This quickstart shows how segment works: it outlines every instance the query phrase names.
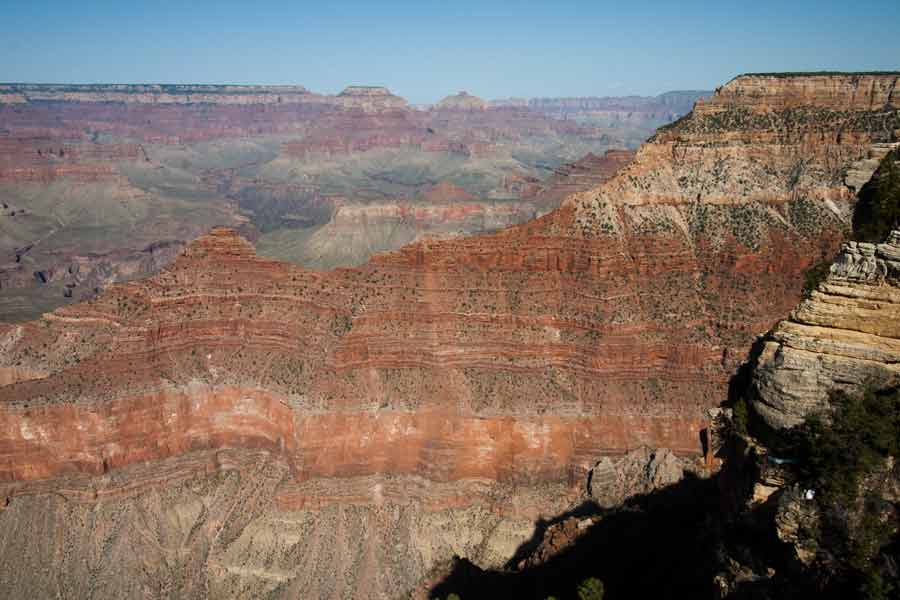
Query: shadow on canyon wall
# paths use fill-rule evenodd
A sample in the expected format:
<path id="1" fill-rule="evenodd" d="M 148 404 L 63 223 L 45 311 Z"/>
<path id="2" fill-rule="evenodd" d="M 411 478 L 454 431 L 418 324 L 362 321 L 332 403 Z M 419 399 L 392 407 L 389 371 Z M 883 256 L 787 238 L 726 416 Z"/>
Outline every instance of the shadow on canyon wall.
<path id="1" fill-rule="evenodd" d="M 766 524 L 773 522 L 775 507 L 771 502 L 749 511 L 741 511 L 748 481 L 753 481 L 755 473 L 741 472 L 750 466 L 727 458 L 733 451 L 730 440 L 715 455 L 725 463 L 721 472 L 703 479 L 689 473 L 680 482 L 647 494 L 635 496 L 616 509 L 606 510 L 589 500 L 551 519 L 537 521 L 532 538 L 521 545 L 502 570 L 485 570 L 463 558 L 455 558 L 451 572 L 431 589 L 429 597 L 443 600 L 452 593 L 464 600 L 487 598 L 578 600 L 578 585 L 590 577 L 603 581 L 605 600 L 644 598 L 679 600 L 685 598 L 719 598 L 715 583 L 716 575 L 726 570 L 732 557 L 762 573 L 767 569 L 758 557 L 774 558 L 783 554 L 785 547 Z M 752 370 L 763 347 L 764 335 L 751 346 L 741 367 L 732 375 L 724 408 L 744 401 L 751 382 Z M 595 521 L 567 547 L 542 562 L 538 557 L 547 551 L 548 530 L 573 518 L 585 524 L 587 518 Z M 767 582 L 745 581 L 737 598 L 770 598 Z M 703 430 L 700 441 L 706 452 L 709 432 Z"/>
<path id="2" fill-rule="evenodd" d="M 588 502 L 551 520 L 538 522 L 532 539 L 522 545 L 505 570 L 485 571 L 465 559 L 455 559 L 452 571 L 431 590 L 431 597 L 444 599 L 450 594 L 456 594 L 463 600 L 487 598 L 545 599 L 552 596 L 560 600 L 577 597 L 578 584 L 588 578 L 598 578 L 604 583 L 605 599 L 626 598 L 710 598 L 713 592 L 712 583 L 720 564 L 718 536 L 721 518 L 717 480 L 688 477 L 679 483 L 646 495 L 633 498 L 622 508 L 606 514 L 598 506 Z M 514 570 L 516 564 L 530 556 L 539 546 L 548 528 L 571 517 L 585 518 L 603 516 L 568 547 L 543 563 Z"/>

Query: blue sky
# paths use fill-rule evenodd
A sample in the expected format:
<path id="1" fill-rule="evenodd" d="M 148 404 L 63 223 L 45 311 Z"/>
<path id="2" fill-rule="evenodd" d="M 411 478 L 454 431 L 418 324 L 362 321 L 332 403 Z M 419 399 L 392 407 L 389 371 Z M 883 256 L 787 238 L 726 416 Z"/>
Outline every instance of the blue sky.
<path id="1" fill-rule="evenodd" d="M 887 0 L 702 2 L 683 1 L 503 2 L 461 0 L 400 2 L 322 0 L 318 2 L 163 0 L 154 1 L 66 2 L 1 0 L 0 9 L 0 81 L 61 82 L 298 83 L 317 91 L 335 93 L 348 84 L 384 85 L 413 102 L 430 102 L 462 88 L 482 97 L 653 94 L 668 90 L 713 88 L 742 72 L 790 70 L 900 70 L 900 0 Z"/>

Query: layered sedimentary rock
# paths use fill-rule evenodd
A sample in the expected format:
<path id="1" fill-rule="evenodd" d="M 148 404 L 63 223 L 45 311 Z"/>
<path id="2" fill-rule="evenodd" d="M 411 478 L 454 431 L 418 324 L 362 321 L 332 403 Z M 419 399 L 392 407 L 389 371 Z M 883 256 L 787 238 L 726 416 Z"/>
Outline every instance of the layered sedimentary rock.
<path id="1" fill-rule="evenodd" d="M 650 449 L 643 447 L 634 450 L 621 457 L 603 457 L 591 470 L 588 482 L 588 490 L 590 498 L 602 507 L 608 508 L 620 505 L 630 496 L 648 493 L 678 483 L 683 477 L 686 468 L 696 469 L 697 465 L 679 458 L 667 448 Z"/>
<path id="2" fill-rule="evenodd" d="M 0 103 L 20 104 L 44 101 L 87 102 L 121 102 L 131 104 L 191 104 L 195 103 L 244 104 L 307 102 L 313 95 L 302 86 L 272 86 L 148 84 L 141 85 L 123 84 L 1 84 L 0 89 Z"/>
<path id="3" fill-rule="evenodd" d="M 498 230 L 526 221 L 539 213 L 537 204 L 526 201 L 494 204 L 468 199 L 446 188 L 425 192 L 435 200 L 399 201 L 387 203 L 351 204 L 339 203 L 329 222 L 302 240 L 299 252 L 291 257 L 310 268 L 331 268 L 365 263 L 374 254 L 385 252 L 427 237 L 434 239 L 456 237 L 478 232 Z"/>
<path id="4" fill-rule="evenodd" d="M 334 98 L 334 102 L 346 108 L 359 108 L 368 112 L 374 112 L 391 108 L 395 109 L 405 107 L 407 103 L 404 99 L 394 95 L 386 87 L 376 86 L 349 86 Z"/>
<path id="5" fill-rule="evenodd" d="M 625 97 L 543 97 L 539 98 L 498 100 L 492 103 L 496 105 L 505 105 L 526 106 L 546 112 L 566 113 L 592 111 L 620 110 L 624 112 L 639 110 L 646 108 L 671 107 L 676 107 L 686 112 L 690 110 L 697 99 L 712 95 L 713 91 L 675 91 L 665 93 L 652 97 L 629 96 Z"/>
<path id="6" fill-rule="evenodd" d="M 779 98 L 806 87 L 789 83 L 762 95 L 750 78 L 737 78 L 696 112 L 661 132 L 608 182 L 570 197 L 558 211 L 496 234 L 448 240 L 423 240 L 354 268 L 318 273 L 262 258 L 232 229 L 217 229 L 190 245 L 168 269 L 150 279 L 115 285 L 94 301 L 57 310 L 36 322 L 4 327 L 0 341 L 0 366 L 31 376 L 0 389 L 0 473 L 10 504 L 0 517 L 45 537 L 52 528 L 39 514 L 82 520 L 46 494 L 77 484 L 80 495 L 118 513 L 146 515 L 137 529 L 128 518 L 110 532 L 105 549 L 129 543 L 147 529 L 165 539 L 138 578 L 104 571 L 103 581 L 159 582 L 159 564 L 192 575 L 184 595 L 240 596 L 248 593 L 393 596 L 411 590 L 414 580 L 454 553 L 498 565 L 530 534 L 529 519 L 554 513 L 583 493 L 587 473 L 602 458 L 644 447 L 669 449 L 679 458 L 698 459 L 708 410 L 725 399 L 729 379 L 753 340 L 797 304 L 804 269 L 836 251 L 846 232 L 855 196 L 844 175 L 900 128 L 897 105 L 855 106 L 852 80 L 834 86 L 849 96 L 828 107 Z M 50 543 L 5 558 L 5 581 L 30 590 L 16 574 L 29 564 L 52 565 L 60 547 Z M 185 485 L 164 498 L 138 472 L 154 464 L 177 470 Z M 401 541 L 392 551 L 345 541 L 369 529 Z M 257 452 L 266 459 L 213 460 L 227 451 Z M 382 577 L 395 557 L 408 566 L 402 578 Z M 106 526 L 93 522 L 84 530 L 90 540 Z M 75 538 L 65 544 L 84 553 L 86 540 Z M 672 479 L 667 458 L 658 481 Z"/>
<path id="7" fill-rule="evenodd" d="M 393 250 L 417 237 L 407 232 L 366 243 L 367 232 L 359 230 L 355 247 L 371 250 L 320 256 L 322 247 L 302 247 L 344 205 L 359 205 L 374 213 L 393 202 L 397 213 L 412 205 L 428 210 L 430 188 L 444 184 L 459 187 L 493 213 L 492 202 L 519 203 L 519 207 L 501 206 L 502 219 L 468 219 L 453 233 L 476 233 L 527 219 L 556 207 L 563 196 L 558 192 L 533 201 L 534 193 L 548 189 L 541 181 L 557 167 L 586 153 L 637 144 L 653 131 L 646 123 L 633 140 L 610 128 L 554 118 L 524 107 L 498 107 L 479 110 L 411 109 L 404 100 L 382 87 L 351 86 L 335 96 L 313 93 L 299 86 L 129 85 L 62 85 L 2 84 L 0 94 L 0 224 L 0 320 L 26 320 L 62 304 L 89 297 L 111 282 L 151 274 L 173 257 L 173 253 L 157 253 L 148 261 L 144 249 L 162 243 L 182 245 L 214 225 L 242 226 L 249 235 L 276 233 L 261 244 L 264 251 L 289 260 L 309 260 L 308 266 L 356 265 L 377 250 Z M 423 230 L 451 231 L 444 221 L 425 225 Z M 474 96 L 465 96 L 460 105 L 472 105 Z"/>
<path id="8" fill-rule="evenodd" d="M 440 110 L 482 110 L 488 107 L 488 103 L 483 100 L 464 91 L 460 91 L 457 95 L 448 96 L 442 99 L 435 107 Z"/>
<path id="9" fill-rule="evenodd" d="M 764 104 L 775 110 L 802 108 L 806 110 L 823 109 L 828 112 L 838 109 L 845 111 L 878 111 L 897 107 L 900 102 L 895 93 L 899 75 L 895 72 L 875 72 L 871 73 L 830 73 L 786 74 L 781 73 L 755 74 L 737 78 L 716 92 L 716 98 L 735 106 L 745 106 L 750 108 Z"/>
<path id="10" fill-rule="evenodd" d="M 552 208 L 557 206 L 567 197 L 576 193 L 596 188 L 633 160 L 635 152 L 627 150 L 611 150 L 602 155 L 588 154 L 579 160 L 562 166 L 553 173 L 535 194 L 543 205 Z"/>
<path id="11" fill-rule="evenodd" d="M 879 388 L 897 384 L 900 380 L 900 231 L 894 231 L 883 244 L 851 242 L 845 245 L 825 280 L 786 320 L 779 323 L 767 337 L 754 373 L 754 408 L 771 427 L 784 428 L 799 424 L 810 414 L 822 413 L 829 407 L 829 395 L 836 391 L 855 393 L 869 386 Z"/>
<path id="12" fill-rule="evenodd" d="M 672 91 L 652 97 L 633 96 L 619 97 L 572 97 L 550 98 L 512 99 L 491 102 L 491 106 L 521 106 L 556 118 L 567 119 L 577 119 L 589 122 L 598 123 L 624 130 L 633 127 L 647 126 L 656 127 L 676 119 L 690 112 L 696 100 L 713 95 L 713 91 Z"/>
<path id="13" fill-rule="evenodd" d="M 40 102 L 112 103 L 134 104 L 191 105 L 197 104 L 216 105 L 274 105 L 297 104 L 327 104 L 349 108 L 358 108 L 368 111 L 404 107 L 407 101 L 394 95 L 386 88 L 378 86 L 349 86 L 336 96 L 316 94 L 299 85 L 231 85 L 161 84 L 1 84 L 0 89 L 0 104 L 26 104 Z"/>

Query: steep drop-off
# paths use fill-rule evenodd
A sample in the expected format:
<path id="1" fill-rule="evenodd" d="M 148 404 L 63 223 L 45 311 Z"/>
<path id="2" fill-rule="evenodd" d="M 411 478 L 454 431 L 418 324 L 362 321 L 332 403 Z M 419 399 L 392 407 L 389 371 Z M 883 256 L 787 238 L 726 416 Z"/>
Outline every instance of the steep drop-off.
<path id="1" fill-rule="evenodd" d="M 0 388 L 0 472 L 10 504 L 0 517 L 17 530 L 47 542 L 5 556 L 4 583 L 23 593 L 39 588 L 18 575 L 22 570 L 51 568 L 66 557 L 85 555 L 110 595 L 158 589 L 162 564 L 180 573 L 181 595 L 237 596 L 249 594 L 390 596 L 405 593 L 434 566 L 458 553 L 488 566 L 502 564 L 530 534 L 529 519 L 557 511 L 582 493 L 586 474 L 602 457 L 647 445 L 699 460 L 708 409 L 724 400 L 729 379 L 757 334 L 768 329 L 797 303 L 805 268 L 835 253 L 848 228 L 855 195 L 844 176 L 865 166 L 879 145 L 896 142 L 900 111 L 890 92 L 898 76 L 847 75 L 823 78 L 740 76 L 640 149 L 633 162 L 599 188 L 571 196 L 558 211 L 499 233 L 445 241 L 426 240 L 374 258 L 360 268 L 318 273 L 259 257 L 233 230 L 217 229 L 194 242 L 168 269 L 149 279 L 114 286 L 94 301 L 57 310 L 38 321 L 3 328 L 0 361 L 8 380 L 27 373 L 29 379 Z M 146 532 L 160 540 L 144 566 L 115 560 L 115 568 L 135 575 L 124 579 L 101 564 Z M 84 578 L 64 568 L 50 586 L 77 591 Z M 100 519 L 102 510 L 145 515 L 140 521 Z M 74 534 L 65 540 L 46 538 L 57 528 Z M 370 544 L 350 543 L 365 531 Z"/>
<path id="2" fill-rule="evenodd" d="M 882 244 L 849 242 L 843 249 L 825 281 L 786 319 L 777 325 L 766 340 L 755 370 L 754 408 L 771 427 L 786 428 L 800 424 L 808 415 L 820 413 L 827 407 L 829 395 L 839 391 L 856 392 L 868 386 L 886 387 L 900 382 L 900 234 L 896 231 Z"/>

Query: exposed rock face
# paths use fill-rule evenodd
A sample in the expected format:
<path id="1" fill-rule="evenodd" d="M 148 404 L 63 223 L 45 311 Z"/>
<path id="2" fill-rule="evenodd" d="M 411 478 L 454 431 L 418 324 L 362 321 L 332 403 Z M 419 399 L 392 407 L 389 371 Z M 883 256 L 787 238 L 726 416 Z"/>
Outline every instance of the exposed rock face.
<path id="1" fill-rule="evenodd" d="M 65 140 L 54 140 L 36 136 L 0 137 L 0 184 L 9 183 L 40 183 L 47 184 L 59 178 L 69 178 L 81 183 L 91 183 L 106 180 L 116 180 L 119 176 L 114 163 L 121 161 L 136 161 L 143 158 L 140 146 L 135 144 L 75 144 Z"/>
<path id="2" fill-rule="evenodd" d="M 422 193 L 422 199 L 430 203 L 442 204 L 461 203 L 476 201 L 476 197 L 460 187 L 448 182 L 441 182 L 430 187 Z"/>
<path id="3" fill-rule="evenodd" d="M 834 107 L 778 99 L 778 94 L 745 97 L 733 90 L 661 133 L 633 161 L 598 188 L 569 197 L 564 207 L 534 221 L 486 236 L 421 242 L 375 257 L 367 265 L 322 274 L 255 256 L 252 246 L 230 229 L 216 229 L 189 246 L 167 270 L 146 280 L 114 285 L 93 302 L 58 309 L 41 320 L 2 328 L 0 366 L 47 375 L 0 387 L 0 480 L 6 481 L 23 532 L 52 528 L 38 518 L 49 493 L 83 480 L 85 489 L 98 489 L 103 478 L 175 461 L 207 500 L 154 500 L 159 485 L 128 475 L 116 490 L 132 490 L 121 511 L 152 503 L 154 516 L 146 529 L 161 533 L 162 523 L 186 523 L 168 538 L 203 543 L 202 552 L 182 551 L 172 560 L 211 587 L 185 588 L 185 594 L 237 597 L 263 588 L 275 597 L 356 593 L 386 598 L 412 588 L 410 581 L 455 553 L 501 563 L 504 551 L 528 537 L 521 521 L 554 513 L 580 494 L 585 477 L 601 458 L 638 447 L 672 450 L 637 459 L 638 485 L 663 485 L 678 475 L 673 455 L 699 459 L 708 410 L 726 396 L 727 383 L 757 332 L 764 331 L 798 302 L 804 268 L 835 252 L 846 231 L 855 194 L 846 187 L 842 174 L 879 144 L 889 142 L 900 116 L 894 106 L 846 110 L 842 97 Z M 345 548 L 347 538 L 372 527 L 402 523 L 394 540 L 417 533 L 395 555 L 368 546 Z M 16 574 L 31 564 L 52 564 L 56 546 L 36 546 L 33 552 L 12 552 L 2 570 L 17 590 L 29 591 Z M 261 452 L 266 460 L 250 461 L 249 473 L 276 473 L 261 479 L 247 474 L 248 466 L 210 465 L 207 458 L 225 449 Z M 409 564 L 410 579 L 378 578 L 392 556 Z M 250 483 L 218 491 L 203 481 L 209 471 Z M 342 516 L 319 529 L 305 511 Z M 308 538 L 281 534 L 294 527 L 311 532 L 315 544 L 295 546 Z M 110 573 L 104 580 L 159 581 L 156 571 L 136 579 Z M 117 528 L 111 539 L 128 544 L 139 533 Z M 227 507 L 220 514 L 202 510 L 217 499 Z M 83 556 L 87 540 L 71 541 Z"/>
<path id="4" fill-rule="evenodd" d="M 868 384 L 888 386 L 900 382 L 900 231 L 894 231 L 883 244 L 848 242 L 835 262 L 826 280 L 792 314 L 790 318 L 779 323 L 766 341 L 755 372 L 754 385 L 754 408 L 772 427 L 783 428 L 799 424 L 809 415 L 824 410 L 830 393 L 836 390 L 854 392 Z"/>
<path id="5" fill-rule="evenodd" d="M 390 251 L 398 247 L 426 238 L 433 239 L 457 237 L 472 232 L 494 231 L 520 223 L 536 216 L 539 211 L 537 203 L 527 202 L 493 204 L 473 199 L 463 190 L 442 186 L 426 191 L 423 199 L 415 202 L 403 201 L 363 204 L 339 204 L 329 222 L 302 241 L 300 252 L 290 257 L 312 268 L 324 269 L 365 263 L 374 254 Z"/>
<path id="6" fill-rule="evenodd" d="M 190 598 L 402 597 L 427 574 L 431 565 L 459 554 L 497 567 L 531 531 L 531 521 L 504 518 L 492 511 L 489 504 L 437 510 L 417 502 L 395 501 L 393 493 L 414 487 L 424 492 L 430 486 L 421 480 L 373 479 L 355 487 L 363 495 L 348 503 L 327 502 L 315 507 L 282 506 L 276 499 L 289 467 L 265 453 L 231 450 L 214 453 L 192 453 L 173 460 L 117 471 L 89 480 L 69 477 L 26 495 L 13 495 L 5 509 L 0 495 L 0 536 L 7 550 L 0 556 L 0 582 L 9 597 L 167 597 Z M 327 480 L 316 488 L 321 497 L 331 491 L 342 493 L 343 486 L 328 486 Z M 495 497 L 496 504 L 528 500 L 513 495 Z"/>
<path id="7" fill-rule="evenodd" d="M 315 267 L 357 265 L 375 251 L 392 250 L 429 232 L 444 236 L 477 233 L 524 221 L 558 206 L 561 195 L 532 200 L 549 168 L 587 153 L 625 144 L 600 127 L 564 122 L 523 108 L 470 111 L 415 110 L 385 88 L 352 86 L 335 96 L 316 94 L 297 86 L 33 85 L 3 85 L 0 99 L 0 321 L 27 320 L 63 304 L 91 297 L 111 282 L 150 275 L 172 259 L 180 247 L 215 225 L 239 226 L 245 234 L 280 232 L 260 246 L 266 252 Z M 354 206 L 375 216 L 389 212 L 385 223 L 368 222 L 376 234 L 386 229 L 391 233 L 370 238 L 371 231 L 346 232 L 341 206 Z M 353 238 L 349 251 L 318 239 L 314 229 L 327 224 Z M 435 203 L 458 202 L 462 223 L 431 209 L 432 188 L 437 190 Z M 420 208 L 423 219 L 433 215 L 436 222 L 394 225 L 393 213 L 406 215 L 411 207 Z M 150 254 L 143 249 L 162 243 L 173 244 Z"/>
<path id="8" fill-rule="evenodd" d="M 634 159 L 635 152 L 627 150 L 611 150 L 600 156 L 590 153 L 578 161 L 560 166 L 535 195 L 539 198 L 541 203 L 550 208 L 555 208 L 568 196 L 597 187 L 610 178 Z"/>
<path id="9" fill-rule="evenodd" d="M 689 112 L 698 99 L 712 95 L 713 91 L 675 91 L 665 93 L 655 97 L 640 97 L 636 96 L 620 97 L 576 97 L 515 99 L 495 101 L 492 105 L 511 106 L 526 106 L 544 113 L 557 115 L 604 116 L 619 120 L 625 120 L 635 118 L 656 118 L 657 113 L 669 113 L 676 118 Z"/>
<path id="10" fill-rule="evenodd" d="M 617 458 L 605 456 L 591 470 L 588 487 L 590 497 L 601 507 L 613 507 L 621 504 L 630 496 L 648 493 L 676 483 L 682 479 L 686 467 L 695 471 L 699 465 L 694 461 L 687 461 L 680 459 L 668 449 L 660 448 L 655 450 L 643 447 L 631 451 L 622 457 Z"/>
<path id="11" fill-rule="evenodd" d="M 404 99 L 394 95 L 385 87 L 377 86 L 348 86 L 333 100 L 340 105 L 349 108 L 359 108 L 368 112 L 374 112 L 382 110 L 403 108 L 407 104 Z"/>
<path id="12" fill-rule="evenodd" d="M 839 74 L 819 73 L 797 74 L 756 74 L 735 78 L 717 91 L 715 98 L 732 105 L 752 107 L 766 104 L 775 111 L 802 107 L 806 110 L 815 109 L 854 111 L 877 111 L 900 107 L 900 99 L 895 92 L 900 78 L 900 74 L 895 73 L 851 73 Z"/>
<path id="13" fill-rule="evenodd" d="M 329 104 L 349 108 L 358 108 L 368 111 L 405 107 L 406 101 L 380 86 L 349 86 L 336 96 L 329 96 L 312 93 L 302 86 L 286 85 L 278 86 L 200 85 L 176 85 L 154 84 L 139 85 L 43 84 L 0 84 L 0 104 L 24 104 L 38 102 L 61 102 L 184 105 L 202 104 L 223 106 L 232 105 L 245 105 Z"/>
<path id="14" fill-rule="evenodd" d="M 464 91 L 460 91 L 457 95 L 445 97 L 435 107 L 440 110 L 485 110 L 489 104 L 480 98 L 471 95 Z"/>

